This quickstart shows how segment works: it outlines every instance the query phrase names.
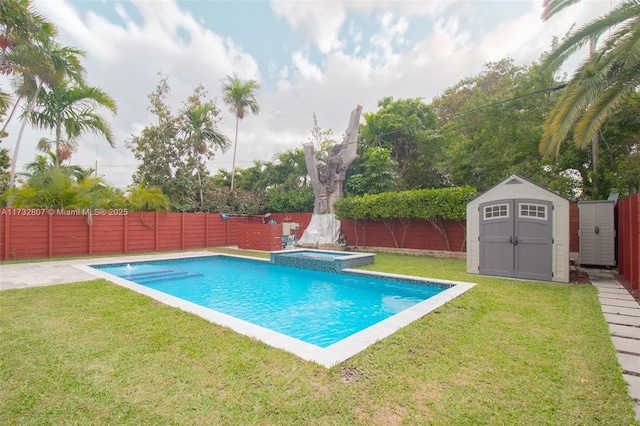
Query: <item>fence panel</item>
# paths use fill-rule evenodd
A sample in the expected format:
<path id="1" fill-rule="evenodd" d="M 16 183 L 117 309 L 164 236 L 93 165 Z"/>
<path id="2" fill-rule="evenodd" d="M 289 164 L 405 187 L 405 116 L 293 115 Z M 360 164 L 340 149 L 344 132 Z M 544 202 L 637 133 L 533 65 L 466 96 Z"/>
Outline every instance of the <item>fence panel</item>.
<path id="1" fill-rule="evenodd" d="M 126 253 L 136 253 L 156 251 L 156 233 L 157 231 L 156 214 L 152 212 L 133 212 L 121 217 L 122 225 L 121 225 L 126 232 Z"/>
<path id="2" fill-rule="evenodd" d="M 53 215 L 52 228 L 50 232 L 53 236 L 53 249 L 48 257 L 66 257 L 87 255 L 89 251 L 89 226 L 87 222 L 87 216 L 81 215 L 73 215 L 69 216 L 59 215 Z"/>
<path id="3" fill-rule="evenodd" d="M 197 249 L 206 247 L 206 217 L 209 215 L 200 213 L 202 214 L 194 214 L 185 216 L 184 230 L 183 230 L 185 239 L 184 248 L 187 249 Z"/>
<path id="4" fill-rule="evenodd" d="M 353 246 L 384 247 L 396 248 L 396 242 L 399 248 L 405 248 L 429 250 L 447 250 L 447 242 L 441 233 L 428 221 L 412 221 L 403 223 L 399 221 L 388 221 L 386 225 L 383 221 L 360 221 L 342 220 L 342 231 L 345 235 L 348 244 Z M 466 238 L 465 227 L 457 221 L 445 221 L 444 228 L 448 238 L 451 251 L 466 251 Z"/>
<path id="5" fill-rule="evenodd" d="M 6 215 L 5 219 L 7 227 L 4 241 L 8 244 L 3 248 L 4 260 L 49 257 L 49 243 L 51 236 L 49 232 L 49 226 L 50 216 L 46 215 L 42 216 L 38 216 Z"/>
<path id="6" fill-rule="evenodd" d="M 282 224 L 276 224 L 274 225 L 258 223 L 242 223 L 238 225 L 238 247 L 241 249 L 249 249 L 267 251 L 276 251 L 282 249 Z"/>
<path id="7" fill-rule="evenodd" d="M 638 206 L 640 203 L 640 199 L 637 194 L 629 199 L 630 206 L 629 213 L 629 258 L 629 281 L 632 290 L 636 291 L 640 289 L 640 251 L 638 246 L 640 239 L 638 234 L 640 231 L 640 226 L 638 226 Z"/>
<path id="8" fill-rule="evenodd" d="M 91 255 L 98 255 L 119 254 L 124 252 L 124 241 L 125 229 L 123 225 L 125 218 L 124 216 L 93 216 L 93 222 L 90 228 L 91 236 Z"/>
<path id="9" fill-rule="evenodd" d="M 164 251 L 177 250 L 181 249 L 182 237 L 182 213 L 160 213 L 158 216 L 158 228 L 160 231 L 158 241 L 158 251 Z"/>
<path id="10" fill-rule="evenodd" d="M 618 251 L 618 273 L 621 280 L 628 288 L 632 293 L 638 294 L 640 290 L 640 197 L 636 194 L 617 202 L 617 216 L 618 220 L 617 225 Z"/>

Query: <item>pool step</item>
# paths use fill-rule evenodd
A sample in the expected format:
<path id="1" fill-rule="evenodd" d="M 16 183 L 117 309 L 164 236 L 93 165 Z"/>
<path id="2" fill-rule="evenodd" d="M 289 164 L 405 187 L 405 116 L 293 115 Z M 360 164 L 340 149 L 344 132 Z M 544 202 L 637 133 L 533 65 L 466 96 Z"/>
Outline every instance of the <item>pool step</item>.
<path id="1" fill-rule="evenodd" d="M 157 275 L 165 274 L 171 272 L 175 272 L 171 269 L 165 268 L 164 269 L 160 269 L 152 271 L 128 273 L 124 275 L 121 275 L 122 278 L 134 280 L 141 277 L 143 278 L 152 276 Z"/>
<path id="2" fill-rule="evenodd" d="M 168 270 L 149 272 L 151 273 L 140 273 L 133 277 L 130 275 L 123 277 L 131 280 L 137 283 L 142 284 L 166 280 L 172 280 L 189 278 L 194 277 L 203 276 L 199 273 L 186 272 L 180 271 L 176 271 L 168 269 Z"/>

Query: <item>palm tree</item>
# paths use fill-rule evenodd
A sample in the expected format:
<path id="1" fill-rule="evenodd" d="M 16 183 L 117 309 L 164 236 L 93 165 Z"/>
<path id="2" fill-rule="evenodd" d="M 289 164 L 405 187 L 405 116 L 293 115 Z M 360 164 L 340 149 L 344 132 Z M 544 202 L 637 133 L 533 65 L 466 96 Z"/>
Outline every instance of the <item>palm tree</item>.
<path id="1" fill-rule="evenodd" d="M 249 80 L 245 82 L 241 81 L 235 73 L 233 76 L 228 76 L 222 82 L 223 98 L 224 102 L 228 105 L 231 112 L 235 114 L 236 118 L 235 138 L 231 174 L 231 192 L 234 188 L 235 165 L 237 148 L 238 126 L 239 120 L 243 119 L 245 114 L 249 111 L 256 116 L 259 112 L 259 106 L 255 97 L 255 91 L 260 89 L 259 83 L 255 80 Z"/>
<path id="2" fill-rule="evenodd" d="M 99 107 L 105 107 L 115 114 L 118 110 L 114 100 L 99 88 L 81 85 L 74 85 L 70 80 L 65 80 L 47 90 L 42 91 L 38 99 L 39 103 L 38 108 L 32 111 L 29 118 L 32 123 L 40 128 L 54 130 L 55 140 L 41 139 L 40 148 L 46 150 L 52 150 L 55 146 L 56 166 L 60 166 L 60 159 L 64 156 L 69 156 L 76 148 L 78 138 L 88 132 L 103 136 L 111 147 L 115 147 L 115 141 L 109 124 L 104 117 L 94 111 Z"/>
<path id="3" fill-rule="evenodd" d="M 44 86 L 52 87 L 60 83 L 63 79 L 68 78 L 80 83 L 84 83 L 84 68 L 80 63 L 79 57 L 85 55 L 81 50 L 71 47 L 63 47 L 49 39 L 40 45 L 25 45 L 22 50 L 18 49 L 9 56 L 14 63 L 20 64 L 22 82 L 18 93 L 25 93 L 29 95 L 30 101 L 22 116 L 22 124 L 19 131 L 13 154 L 9 182 L 9 189 L 13 188 L 19 148 L 26 125 L 30 118 L 30 114 L 35 106 L 41 91 Z M 11 196 L 7 201 L 7 206 L 11 207 Z"/>
<path id="4" fill-rule="evenodd" d="M 184 137 L 190 148 L 195 167 L 199 186 L 200 204 L 201 210 L 204 206 L 203 195 L 203 189 L 200 171 L 201 166 L 203 166 L 202 157 L 212 158 L 216 148 L 220 148 L 224 152 L 229 148 L 230 142 L 227 137 L 220 133 L 217 129 L 214 121 L 216 110 L 215 106 L 207 102 L 191 106 L 181 112 L 182 122 L 180 132 Z"/>
<path id="5" fill-rule="evenodd" d="M 66 175 L 77 180 L 81 180 L 84 176 L 89 175 L 95 172 L 95 170 L 90 168 L 86 169 L 76 165 L 65 165 L 55 166 L 58 161 L 55 153 L 51 151 L 47 151 L 42 155 L 36 155 L 35 160 L 25 165 L 25 172 L 19 174 L 28 180 L 27 182 L 38 176 L 46 173 L 53 168 L 58 168 Z"/>
<path id="6" fill-rule="evenodd" d="M 576 51 L 606 33 L 610 33 L 603 45 L 586 60 L 572 76 L 546 120 L 540 146 L 541 153 L 558 156 L 561 144 L 573 129 L 573 142 L 580 147 L 587 146 L 607 118 L 617 111 L 621 104 L 640 84 L 640 4 L 634 1 L 625 1 L 613 9 L 607 14 L 591 21 L 569 36 L 545 59 L 543 65 L 549 69 L 556 70 Z M 578 0 L 546 0 L 542 19 L 547 20 L 552 16 Z M 594 161 L 593 168 L 597 167 Z"/>
<path id="7" fill-rule="evenodd" d="M 140 185 L 127 189 L 127 199 L 129 208 L 135 211 L 169 211 L 170 206 L 170 202 L 167 196 L 165 196 L 160 188 L 153 186 L 145 187 L 143 183 L 138 184 Z"/>
<path id="8" fill-rule="evenodd" d="M 15 62 L 12 57 L 12 53 L 19 51 L 25 46 L 34 45 L 52 38 L 56 33 L 55 26 L 34 10 L 31 4 L 31 0 L 3 0 L 0 4 L 0 74 L 9 76 L 22 73 L 21 62 Z M 11 102 L 9 93 L 0 90 L 2 101 Z M 14 105 L 14 111 L 18 103 L 17 101 Z M 6 123 L 2 130 L 6 129 Z M 31 64 L 35 66 L 36 62 Z"/>

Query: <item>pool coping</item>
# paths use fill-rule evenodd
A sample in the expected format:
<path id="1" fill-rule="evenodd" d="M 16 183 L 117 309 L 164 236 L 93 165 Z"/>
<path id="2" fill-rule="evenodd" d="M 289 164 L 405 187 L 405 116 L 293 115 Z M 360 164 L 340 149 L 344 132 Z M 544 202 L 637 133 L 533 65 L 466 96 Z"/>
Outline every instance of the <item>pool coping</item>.
<path id="1" fill-rule="evenodd" d="M 472 288 L 476 284 L 466 282 L 452 281 L 352 269 L 346 269 L 342 271 L 359 275 L 385 277 L 429 283 L 452 285 L 451 287 L 393 316 L 379 322 L 325 348 L 320 347 L 205 307 L 104 272 L 91 266 L 127 263 L 113 259 L 83 264 L 75 264 L 74 267 L 92 275 L 105 279 L 171 306 L 196 315 L 216 324 L 227 327 L 240 334 L 257 339 L 273 347 L 287 351 L 305 360 L 312 361 L 329 368 L 355 355 L 380 340 L 384 339 L 400 329 L 421 318 Z M 166 256 L 158 257 L 158 260 L 165 260 L 202 257 L 229 257 L 246 259 L 261 262 L 270 263 L 269 259 L 263 259 L 245 256 L 214 253 L 197 254 L 191 253 L 184 256 L 177 255 L 170 257 Z M 155 261 L 153 259 L 133 260 L 129 263 Z"/>

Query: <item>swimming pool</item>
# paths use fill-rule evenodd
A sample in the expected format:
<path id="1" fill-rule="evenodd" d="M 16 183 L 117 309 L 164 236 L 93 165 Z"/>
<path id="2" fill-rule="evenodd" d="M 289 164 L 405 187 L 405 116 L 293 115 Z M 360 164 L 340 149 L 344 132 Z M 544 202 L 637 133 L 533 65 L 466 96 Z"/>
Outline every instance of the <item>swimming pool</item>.
<path id="1" fill-rule="evenodd" d="M 84 265 L 91 272 L 168 304 L 197 314 L 207 319 L 296 354 L 301 357 L 329 366 L 348 358 L 378 340 L 420 317 L 470 288 L 471 284 L 418 279 L 411 277 L 346 270 L 340 274 L 274 265 L 267 261 L 224 255 L 205 255 L 174 260 Z"/>

